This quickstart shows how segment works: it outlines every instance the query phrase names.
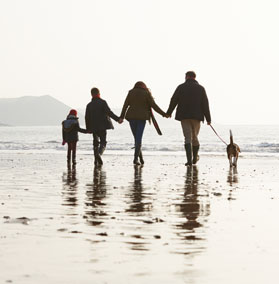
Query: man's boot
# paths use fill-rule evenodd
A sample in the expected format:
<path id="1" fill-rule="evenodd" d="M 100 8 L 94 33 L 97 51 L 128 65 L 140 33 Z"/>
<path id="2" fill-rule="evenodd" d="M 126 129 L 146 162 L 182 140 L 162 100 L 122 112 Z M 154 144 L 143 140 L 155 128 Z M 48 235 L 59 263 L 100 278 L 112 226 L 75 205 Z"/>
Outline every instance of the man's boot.
<path id="1" fill-rule="evenodd" d="M 192 144 L 190 143 L 188 143 L 184 145 L 186 153 L 187 160 L 187 164 L 186 162 L 185 166 L 191 166 L 192 164 Z"/>
<path id="2" fill-rule="evenodd" d="M 134 162 L 133 160 L 134 165 L 140 165 L 140 162 L 138 160 L 141 149 L 141 145 L 139 144 L 140 145 L 136 145 L 135 147 L 134 158 Z"/>
<path id="3" fill-rule="evenodd" d="M 102 165 L 103 163 L 103 162 L 99 153 L 99 147 L 94 147 L 94 160 L 95 158 L 94 163 L 96 165 Z"/>
<path id="4" fill-rule="evenodd" d="M 197 146 L 193 146 L 193 164 L 196 164 L 198 162 L 199 158 L 198 152 L 199 150 L 199 145 Z"/>

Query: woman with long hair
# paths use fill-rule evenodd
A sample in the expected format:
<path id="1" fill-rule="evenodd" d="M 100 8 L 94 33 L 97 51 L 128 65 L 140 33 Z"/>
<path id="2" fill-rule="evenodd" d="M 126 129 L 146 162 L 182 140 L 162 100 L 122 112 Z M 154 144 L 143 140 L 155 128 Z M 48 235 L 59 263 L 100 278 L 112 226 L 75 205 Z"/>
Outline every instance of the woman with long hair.
<path id="1" fill-rule="evenodd" d="M 147 87 L 144 82 L 140 81 L 135 84 L 134 88 L 130 90 L 127 96 L 123 106 L 122 111 L 120 116 L 122 120 L 126 118 L 129 122 L 132 133 L 134 137 L 135 145 L 134 158 L 133 163 L 136 165 L 144 164 L 141 148 L 142 142 L 142 138 L 146 122 L 146 120 L 150 120 L 151 114 L 151 107 L 153 109 L 164 117 L 169 117 L 165 112 L 161 110 L 159 106 L 155 102 L 150 91 Z M 137 160 L 140 159 L 140 162 Z"/>

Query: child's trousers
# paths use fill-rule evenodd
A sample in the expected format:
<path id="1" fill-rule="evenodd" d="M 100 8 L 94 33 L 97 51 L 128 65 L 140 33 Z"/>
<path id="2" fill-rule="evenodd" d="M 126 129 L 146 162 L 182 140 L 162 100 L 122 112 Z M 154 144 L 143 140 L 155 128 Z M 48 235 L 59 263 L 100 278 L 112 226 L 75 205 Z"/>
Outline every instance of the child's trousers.
<path id="1" fill-rule="evenodd" d="M 73 141 L 75 142 L 69 142 L 67 143 L 68 145 L 67 158 L 67 162 L 70 163 L 71 161 L 71 155 L 72 157 L 72 163 L 75 164 L 76 162 L 76 149 L 77 141 Z"/>

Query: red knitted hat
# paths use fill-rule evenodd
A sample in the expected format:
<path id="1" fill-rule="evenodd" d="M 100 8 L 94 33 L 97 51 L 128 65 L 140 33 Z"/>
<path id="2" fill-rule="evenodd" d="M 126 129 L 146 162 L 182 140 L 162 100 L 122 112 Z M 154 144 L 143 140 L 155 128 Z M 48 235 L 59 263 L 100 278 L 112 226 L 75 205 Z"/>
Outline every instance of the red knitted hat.
<path id="1" fill-rule="evenodd" d="M 71 109 L 69 113 L 69 115 L 72 115 L 77 116 L 77 111 L 75 109 Z"/>

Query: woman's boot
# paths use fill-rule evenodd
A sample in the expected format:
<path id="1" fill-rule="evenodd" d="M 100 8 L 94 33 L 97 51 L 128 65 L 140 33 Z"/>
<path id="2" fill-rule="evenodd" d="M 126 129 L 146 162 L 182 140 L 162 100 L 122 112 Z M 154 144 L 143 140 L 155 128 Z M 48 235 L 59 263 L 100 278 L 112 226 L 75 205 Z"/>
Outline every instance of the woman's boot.
<path id="1" fill-rule="evenodd" d="M 143 155 L 142 154 L 142 150 L 140 150 L 139 155 L 139 159 L 141 164 L 144 164 Z"/>
<path id="2" fill-rule="evenodd" d="M 185 166 L 191 166 L 192 164 L 192 144 L 190 143 L 188 143 L 184 145 L 186 153 L 187 160 L 187 164 L 186 162 Z"/>
<path id="3" fill-rule="evenodd" d="M 135 147 L 134 158 L 134 162 L 133 160 L 134 165 L 140 165 L 140 162 L 138 160 L 141 149 L 141 145 L 136 145 Z"/>

